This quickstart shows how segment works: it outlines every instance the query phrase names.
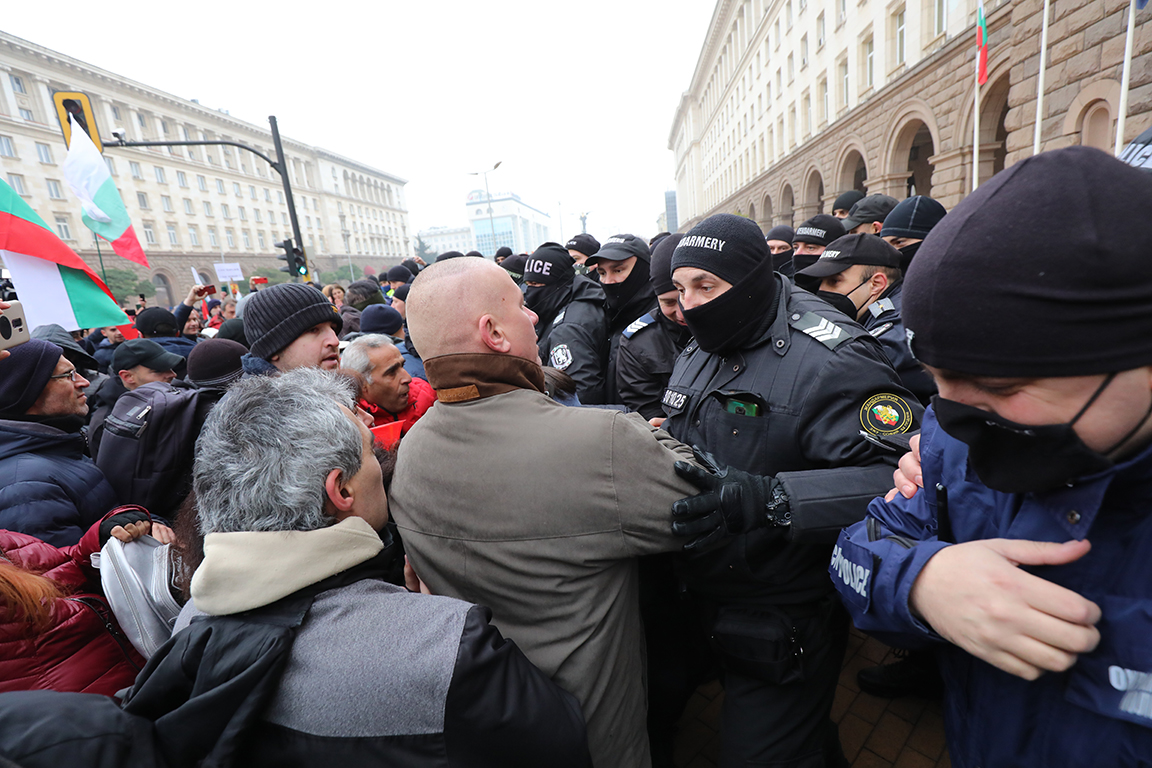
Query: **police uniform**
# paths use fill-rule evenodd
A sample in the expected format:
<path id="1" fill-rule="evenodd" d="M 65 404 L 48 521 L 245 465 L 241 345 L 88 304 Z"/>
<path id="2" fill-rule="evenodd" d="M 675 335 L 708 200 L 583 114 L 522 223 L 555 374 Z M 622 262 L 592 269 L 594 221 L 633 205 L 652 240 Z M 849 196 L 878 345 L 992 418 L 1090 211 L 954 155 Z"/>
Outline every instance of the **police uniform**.
<path id="1" fill-rule="evenodd" d="M 846 521 L 862 518 L 869 501 L 889 489 L 897 455 L 864 438 L 903 434 L 916 428 L 923 410 L 900 382 L 877 341 L 858 325 L 847 321 L 827 304 L 775 274 L 777 297 L 775 312 L 763 331 L 728 356 L 707 353 L 693 340 L 678 361 L 662 399 L 668 418 L 663 426 L 677 439 L 711 453 L 716 463 L 762 475 L 776 475 L 788 495 L 794 522 L 816 532 L 803 544 L 795 528 L 767 527 L 740 536 L 720 549 L 687 559 L 684 569 L 689 586 L 705 606 L 705 622 L 725 670 L 725 689 L 723 765 L 778 760 L 774 765 L 834 765 L 843 760 L 835 729 L 828 716 L 845 647 L 847 623 L 827 574 L 827 560 L 837 532 Z"/>
<path id="2" fill-rule="evenodd" d="M 909 347 L 901 317 L 901 303 L 902 283 L 897 283 L 875 302 L 869 305 L 862 323 L 865 329 L 880 342 L 888 359 L 896 370 L 904 387 L 919 399 L 922 404 L 927 405 L 937 389 L 931 375 L 927 373 L 913 356 Z"/>
<path id="3" fill-rule="evenodd" d="M 582 404 L 600 404 L 605 402 L 606 380 L 606 361 L 609 347 L 605 309 L 605 294 L 600 284 L 578 275 L 572 282 L 571 299 L 539 335 L 538 349 L 542 363 L 564 372 L 573 378 L 577 387 L 577 394 Z"/>
<path id="4" fill-rule="evenodd" d="M 616 367 L 616 384 L 620 402 L 649 419 L 664 416 L 661 399 L 677 359 L 692 336 L 688 330 L 665 317 L 657 307 L 645 314 L 624 329 L 617 352 Z"/>

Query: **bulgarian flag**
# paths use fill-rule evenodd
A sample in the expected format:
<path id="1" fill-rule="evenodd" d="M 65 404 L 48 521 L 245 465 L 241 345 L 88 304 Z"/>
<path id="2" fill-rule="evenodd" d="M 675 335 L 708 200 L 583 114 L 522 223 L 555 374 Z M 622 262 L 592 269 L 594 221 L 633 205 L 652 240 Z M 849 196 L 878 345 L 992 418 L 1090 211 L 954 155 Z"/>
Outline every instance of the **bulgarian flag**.
<path id="1" fill-rule="evenodd" d="M 129 216 L 102 156 L 86 132 L 69 116 L 71 127 L 71 139 L 67 155 L 62 167 L 65 179 L 74 194 L 80 199 L 83 211 L 81 220 L 90 230 L 110 243 L 115 253 L 146 268 L 150 266 L 131 223 Z"/>
<path id="2" fill-rule="evenodd" d="M 988 80 L 987 65 L 988 43 L 988 34 L 984 4 L 983 0 L 978 3 L 976 24 L 977 42 L 977 55 L 976 59 L 978 84 L 983 85 Z"/>
<path id="3" fill-rule="evenodd" d="M 0 179 L 0 255 L 9 271 L 31 328 L 54 323 L 68 330 L 124 325 L 130 322 L 100 278 L 69 248 L 7 183 Z"/>

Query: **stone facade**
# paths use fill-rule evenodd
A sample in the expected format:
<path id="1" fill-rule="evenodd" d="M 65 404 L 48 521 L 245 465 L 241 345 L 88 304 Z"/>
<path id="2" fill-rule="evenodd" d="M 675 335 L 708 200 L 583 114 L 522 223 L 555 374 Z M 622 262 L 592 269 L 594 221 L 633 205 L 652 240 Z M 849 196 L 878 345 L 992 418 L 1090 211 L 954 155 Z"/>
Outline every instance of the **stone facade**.
<path id="1" fill-rule="evenodd" d="M 724 120 L 723 107 L 704 115 L 702 72 L 711 68 L 720 44 L 711 30 L 690 91 L 684 94 L 669 142 L 676 155 L 682 232 L 714 212 L 736 212 L 754 219 L 764 228 L 781 223 L 797 224 L 818 212 L 830 212 L 832 202 L 840 192 L 853 188 L 903 199 L 911 194 L 929 194 L 950 209 L 971 190 L 973 151 L 974 31 L 970 22 L 967 27 L 929 43 L 935 47 L 891 72 L 878 90 L 862 94 L 813 134 L 800 137 L 780 155 L 767 154 L 747 177 L 711 198 L 705 188 L 709 179 L 730 179 L 761 134 L 772 144 L 773 113 L 767 110 L 753 121 L 754 131 L 717 153 L 705 140 L 712 123 Z M 1049 27 L 1049 57 L 1041 131 L 1042 150 L 1086 143 L 1114 153 L 1128 0 L 1052 0 Z M 1042 0 L 1018 0 L 995 7 L 988 2 L 989 55 L 987 83 L 981 87 L 979 159 L 981 181 L 1032 153 L 1039 57 Z M 1152 124 L 1152 11 L 1137 14 L 1125 143 Z M 720 0 L 711 26 L 724 28 L 739 12 L 740 2 Z M 768 39 L 775 14 L 769 12 L 749 45 L 755 49 L 759 34 Z M 975 2 L 958 0 L 950 5 L 972 22 Z M 735 69 L 732 79 L 756 79 L 756 74 Z"/>
<path id="2" fill-rule="evenodd" d="M 239 262 L 248 276 L 256 269 L 279 269 L 277 242 L 293 237 L 281 179 L 263 159 L 240 148 L 220 146 L 105 148 L 104 155 L 152 268 L 147 270 L 115 255 L 108 243 L 100 243 L 105 267 L 132 270 L 157 288 L 155 303 L 179 302 L 193 283 L 193 270 L 217 283 L 211 262 Z M 0 31 L 0 178 L 19 187 L 26 201 L 93 269 L 100 270 L 94 238 L 80 220 L 80 205 L 66 185 L 61 166 L 67 154 L 51 96 L 56 91 L 80 91 L 89 94 L 98 130 L 109 141 L 114 130 L 134 141 L 226 140 L 248 145 L 270 156 L 275 155 L 269 127 L 246 123 L 227 114 L 116 75 Z M 358 278 L 366 265 L 381 270 L 413 255 L 405 196 L 405 180 L 333 152 L 282 136 L 298 220 L 309 266 L 316 271 L 347 270 L 350 260 Z"/>

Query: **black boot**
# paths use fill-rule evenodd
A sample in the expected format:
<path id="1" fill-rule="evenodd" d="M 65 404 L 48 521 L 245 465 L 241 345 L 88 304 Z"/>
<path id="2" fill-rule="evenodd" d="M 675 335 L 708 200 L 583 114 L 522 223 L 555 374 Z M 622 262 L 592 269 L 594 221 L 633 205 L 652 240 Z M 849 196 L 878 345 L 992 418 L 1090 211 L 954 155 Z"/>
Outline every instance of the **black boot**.
<path id="1" fill-rule="evenodd" d="M 943 683 L 938 670 L 933 652 L 929 650 L 908 651 L 900 649 L 895 650 L 899 660 L 886 665 L 867 668 L 860 670 L 857 675 L 857 682 L 862 691 L 872 695 L 884 698 L 897 698 L 907 695 L 912 695 L 928 698 L 935 698 L 941 696 L 943 689 Z"/>

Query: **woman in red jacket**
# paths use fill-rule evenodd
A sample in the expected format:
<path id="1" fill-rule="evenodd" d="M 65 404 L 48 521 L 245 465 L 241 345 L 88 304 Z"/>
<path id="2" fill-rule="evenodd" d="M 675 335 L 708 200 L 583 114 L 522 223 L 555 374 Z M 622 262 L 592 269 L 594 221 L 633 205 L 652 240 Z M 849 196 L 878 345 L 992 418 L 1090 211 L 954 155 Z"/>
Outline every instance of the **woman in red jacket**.
<path id="1" fill-rule="evenodd" d="M 102 523 L 105 537 L 112 534 L 122 541 L 130 541 L 149 532 L 152 526 L 143 511 L 128 513 L 119 509 L 91 527 L 76 545 L 58 548 L 31 536 L 0 529 L 0 692 L 43 689 L 111 695 L 132 685 L 145 660 L 131 647 L 100 592 L 99 573 L 91 567 L 90 556 L 100 549 Z"/>

